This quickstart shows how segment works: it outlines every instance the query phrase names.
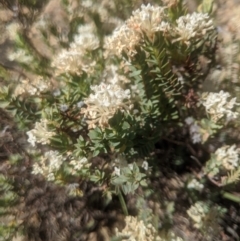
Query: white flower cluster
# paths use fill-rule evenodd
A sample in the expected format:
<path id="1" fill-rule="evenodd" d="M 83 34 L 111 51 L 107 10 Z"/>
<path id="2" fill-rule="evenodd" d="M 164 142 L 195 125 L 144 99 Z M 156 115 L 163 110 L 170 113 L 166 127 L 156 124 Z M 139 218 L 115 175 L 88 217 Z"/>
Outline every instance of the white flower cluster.
<path id="1" fill-rule="evenodd" d="M 150 224 L 147 227 L 142 220 L 139 221 L 136 217 L 128 216 L 125 218 L 126 226 L 120 233 L 118 229 L 116 229 L 116 236 L 118 237 L 125 236 L 129 236 L 129 241 L 151 241 L 155 240 L 157 241 L 161 241 L 160 237 L 155 237 L 157 236 L 155 228 Z"/>
<path id="2" fill-rule="evenodd" d="M 63 162 L 63 159 L 61 155 L 59 155 L 59 152 L 50 150 L 52 151 L 50 151 L 46 152 L 41 158 L 41 161 L 38 163 L 34 162 L 33 167 L 32 174 L 38 175 L 36 174 L 41 174 L 46 177 L 48 181 L 54 181 L 56 172 L 59 170 Z"/>
<path id="3" fill-rule="evenodd" d="M 26 64 L 31 64 L 33 61 L 34 60 L 32 56 L 23 49 L 19 49 L 15 51 L 14 52 L 12 51 L 11 50 L 8 54 L 8 59 L 11 61 L 16 61 Z"/>
<path id="4" fill-rule="evenodd" d="M 83 71 L 89 74 L 94 70 L 96 63 L 92 58 L 87 56 L 87 53 L 99 47 L 99 40 L 95 33 L 96 31 L 94 24 L 86 24 L 82 26 L 79 26 L 78 30 L 78 34 L 74 38 L 74 42 L 70 46 L 69 50 L 64 49 L 56 56 L 51 65 L 56 68 L 56 74 L 68 73 L 72 73 L 76 74 L 81 75 Z"/>
<path id="5" fill-rule="evenodd" d="M 184 15 L 186 16 L 182 16 L 176 21 L 177 25 L 173 32 L 175 32 L 177 37 L 173 42 L 180 41 L 188 45 L 190 44 L 191 39 L 199 40 L 200 39 L 210 30 L 214 29 L 213 23 L 211 19 L 210 20 L 208 14 L 199 13 L 193 12 L 195 13 Z"/>
<path id="6" fill-rule="evenodd" d="M 108 64 L 104 70 L 103 75 L 104 80 L 105 78 L 106 83 L 113 84 L 129 83 L 130 81 L 126 76 L 118 73 L 120 68 L 124 68 L 124 66 L 118 66 L 113 64 Z"/>
<path id="7" fill-rule="evenodd" d="M 195 179 L 193 179 L 188 183 L 187 188 L 190 189 L 194 189 L 198 191 L 201 191 L 204 187 L 204 185 L 199 182 Z"/>
<path id="8" fill-rule="evenodd" d="M 95 86 L 91 86 L 91 88 L 94 92 L 94 94 L 90 94 L 90 96 L 84 101 L 88 108 L 82 108 L 82 113 L 88 118 L 87 122 L 90 129 L 95 127 L 97 122 L 99 127 L 104 127 L 108 126 L 108 120 L 113 117 L 117 110 L 124 110 L 128 111 L 131 107 L 127 103 L 130 98 L 130 90 L 124 90 L 117 85 L 101 83 L 100 85 Z"/>
<path id="9" fill-rule="evenodd" d="M 166 238 L 162 238 L 158 235 L 156 230 L 152 224 L 148 224 L 147 227 L 142 220 L 138 220 L 136 217 L 130 216 L 126 216 L 125 219 L 126 226 L 125 227 L 120 233 L 116 227 L 116 236 L 119 237 L 128 236 L 127 240 L 132 241 L 183 241 L 183 239 L 179 237 L 178 237 L 173 233 L 172 232 L 168 233 L 167 237 Z"/>
<path id="10" fill-rule="evenodd" d="M 130 55 L 131 56 L 135 54 L 136 53 L 135 48 L 139 43 L 140 41 L 140 36 L 137 32 L 125 24 L 118 28 L 114 31 L 112 36 L 108 38 L 107 39 L 105 44 L 108 51 L 119 56 L 121 56 L 121 53 L 124 52 Z"/>
<path id="11" fill-rule="evenodd" d="M 94 25 L 92 24 L 87 24 L 83 25 L 80 25 L 78 28 L 78 34 L 74 36 L 74 41 L 70 46 L 71 48 L 76 49 L 90 51 L 95 49 L 99 47 L 99 40 L 96 35 L 95 32 L 96 30 Z"/>
<path id="12" fill-rule="evenodd" d="M 240 153 L 240 148 L 236 148 L 236 145 L 231 145 L 233 146 L 224 146 L 220 148 L 217 149 L 215 153 L 216 162 L 220 163 L 226 170 L 233 170 L 240 165 L 239 155 Z"/>
<path id="13" fill-rule="evenodd" d="M 223 117 L 226 116 L 227 121 L 234 119 L 238 116 L 238 112 L 233 112 L 232 110 L 235 105 L 237 105 L 236 101 L 236 97 L 231 99 L 230 102 L 228 99 L 231 95 L 227 92 L 221 91 L 218 93 L 212 93 L 214 92 L 207 93 L 203 93 L 201 99 L 202 104 L 205 106 L 207 113 L 209 113 L 213 121 L 216 122 Z"/>
<path id="14" fill-rule="evenodd" d="M 213 177 L 218 174 L 221 170 L 226 172 L 227 171 L 231 171 L 237 169 L 237 168 L 240 164 L 239 153 L 240 155 L 240 148 L 236 148 L 236 145 L 235 145 L 230 146 L 226 145 L 222 147 L 217 149 L 214 154 L 212 154 L 211 158 L 206 164 L 204 172 L 209 176 Z"/>
<path id="15" fill-rule="evenodd" d="M 57 74 L 55 75 L 59 75 L 63 73 L 70 73 L 74 74 L 81 75 L 83 71 L 90 74 L 93 70 L 96 64 L 96 62 L 90 59 L 86 57 L 88 56 L 84 56 L 83 52 L 76 49 L 69 48 L 71 49 L 67 50 L 62 50 L 60 54 L 55 58 L 52 64 L 56 69 L 55 73 Z"/>
<path id="16" fill-rule="evenodd" d="M 113 175 L 116 176 L 120 176 L 121 174 L 121 169 L 115 166 L 114 168 Z"/>
<path id="17" fill-rule="evenodd" d="M 35 146 L 36 143 L 47 144 L 49 144 L 49 138 L 50 138 L 55 135 L 55 133 L 48 130 L 48 125 L 47 127 L 48 122 L 49 121 L 45 119 L 41 119 L 41 121 L 35 123 L 35 128 L 27 132 L 28 138 L 28 142 L 31 143 L 32 146 Z"/>
<path id="18" fill-rule="evenodd" d="M 147 36 L 151 38 L 153 33 L 159 31 L 165 31 L 167 27 L 168 29 L 169 23 L 163 21 L 166 17 L 166 16 L 164 12 L 165 8 L 160 6 L 156 7 L 151 5 L 152 4 L 145 5 L 141 4 L 141 9 L 137 9 L 137 10 L 133 12 L 132 16 L 126 23 L 130 28 L 140 33 L 144 32 Z"/>
<path id="19" fill-rule="evenodd" d="M 209 211 L 207 205 L 200 201 L 198 202 L 197 202 L 193 205 L 187 211 L 187 213 L 194 222 L 194 227 L 198 228 L 198 229 L 202 228 L 204 224 L 204 220 L 208 212 Z"/>
<path id="20" fill-rule="evenodd" d="M 191 139 L 194 144 L 196 143 L 200 143 L 202 142 L 202 138 L 201 127 L 196 123 L 194 118 L 190 117 L 189 117 L 185 119 L 185 123 L 189 126 L 189 130 Z"/>
<path id="21" fill-rule="evenodd" d="M 168 35 L 171 33 L 174 37 L 173 43 L 179 41 L 180 41 L 188 45 L 190 44 L 192 39 L 197 40 L 201 39 L 207 32 L 214 29 L 213 23 L 207 14 L 199 13 L 187 14 L 186 16 L 182 16 L 176 20 L 176 26 L 171 25 L 169 21 L 168 16 L 165 12 L 166 7 L 155 6 L 149 5 L 142 5 L 141 8 L 134 11 L 132 15 L 120 28 L 116 29 L 111 37 L 107 41 L 107 49 L 111 51 L 115 54 L 119 55 L 123 52 L 127 53 L 130 57 L 136 53 L 135 47 L 144 40 L 144 35 L 146 35 L 150 40 L 154 40 L 154 36 L 156 32 L 160 32 L 164 35 Z"/>
<path id="22" fill-rule="evenodd" d="M 72 169 L 71 174 L 75 175 L 78 172 L 84 167 L 90 167 L 91 165 L 91 163 L 89 163 L 87 158 L 85 157 L 81 158 L 77 159 L 79 160 L 73 159 L 68 163 L 72 166 Z"/>
<path id="23" fill-rule="evenodd" d="M 21 95 L 27 92 L 28 93 L 31 95 L 38 95 L 42 92 L 49 90 L 50 86 L 50 85 L 49 81 L 45 80 L 40 76 L 38 76 L 38 77 L 31 81 L 28 79 L 21 80 L 21 83 L 17 85 L 16 90 L 15 88 L 14 95 L 16 96 Z"/>
<path id="24" fill-rule="evenodd" d="M 162 7 L 156 7 L 149 4 L 147 5 L 142 5 L 140 9 L 134 11 L 132 17 L 126 21 L 123 25 L 114 31 L 112 36 L 106 40 L 106 48 L 116 55 L 121 55 L 122 52 L 124 52 L 131 56 L 136 53 L 135 47 L 143 40 L 143 31 L 151 40 L 154 33 L 158 31 L 165 31 L 170 28 L 168 23 L 163 21 L 165 17 L 164 8 Z"/>

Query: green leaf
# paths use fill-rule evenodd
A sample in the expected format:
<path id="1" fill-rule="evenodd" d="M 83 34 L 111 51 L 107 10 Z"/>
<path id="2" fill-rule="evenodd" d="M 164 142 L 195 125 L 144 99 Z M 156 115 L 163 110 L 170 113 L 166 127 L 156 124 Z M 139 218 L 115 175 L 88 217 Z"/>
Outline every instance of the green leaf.
<path id="1" fill-rule="evenodd" d="M 90 130 L 89 134 L 88 134 L 92 141 L 93 140 L 99 140 L 100 138 L 99 139 L 100 135 L 98 131 L 100 130 L 97 128 L 93 129 L 95 130 Z"/>
<path id="2" fill-rule="evenodd" d="M 198 7 L 198 12 L 206 13 L 211 14 L 213 6 L 214 0 L 203 0 L 202 5 L 201 3 Z"/>
<path id="3" fill-rule="evenodd" d="M 115 185 L 121 185 L 126 182 L 127 182 L 127 178 L 125 176 L 121 175 L 121 176 L 113 178 L 112 183 Z"/>
<path id="4" fill-rule="evenodd" d="M 3 109 L 7 107 L 7 105 L 8 107 L 10 103 L 8 102 L 10 101 L 0 101 L 0 108 L 4 108 Z"/>
<path id="5" fill-rule="evenodd" d="M 144 179 L 140 181 L 140 185 L 144 187 L 147 187 L 148 186 L 146 180 Z"/>
<path id="6" fill-rule="evenodd" d="M 136 70 L 134 71 L 128 76 L 132 77 L 139 76 L 141 74 L 142 70 Z"/>
<path id="7" fill-rule="evenodd" d="M 97 156 L 98 154 L 99 156 L 100 150 L 99 149 L 95 149 L 93 153 L 93 157 Z"/>

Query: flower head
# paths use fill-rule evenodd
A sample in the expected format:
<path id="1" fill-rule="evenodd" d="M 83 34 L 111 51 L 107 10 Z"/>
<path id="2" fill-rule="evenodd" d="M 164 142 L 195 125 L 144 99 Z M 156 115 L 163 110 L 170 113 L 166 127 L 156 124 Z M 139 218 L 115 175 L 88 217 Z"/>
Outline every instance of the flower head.
<path id="1" fill-rule="evenodd" d="M 87 123 L 89 124 L 89 128 L 94 128 L 97 123 L 100 127 L 104 127 L 108 126 L 108 120 L 113 117 L 117 110 L 125 110 L 127 111 L 131 108 L 126 104 L 130 97 L 130 90 L 124 90 L 117 85 L 111 84 L 106 84 L 102 83 L 96 86 L 91 86 L 91 88 L 94 92 L 94 94 L 90 94 L 90 96 L 84 101 L 88 108 L 82 108 L 82 113 L 88 118 Z"/>
<path id="2" fill-rule="evenodd" d="M 28 142 L 31 143 L 32 146 L 35 146 L 35 143 L 47 144 L 51 141 L 49 140 L 53 135 L 54 137 L 55 133 L 48 130 L 48 125 L 47 127 L 48 121 L 45 119 L 41 119 L 41 121 L 35 123 L 35 128 L 27 132 L 28 137 Z"/>
<path id="3" fill-rule="evenodd" d="M 231 95 L 227 92 L 221 91 L 218 93 L 211 93 L 213 92 L 207 93 L 203 93 L 201 99 L 202 104 L 205 106 L 206 110 L 210 115 L 213 121 L 216 122 L 223 117 L 226 116 L 227 121 L 234 119 L 238 116 L 238 112 L 233 112 L 232 109 L 236 104 L 237 106 L 236 99 L 237 98 L 233 98 L 229 101 L 228 99 Z"/>
<path id="4" fill-rule="evenodd" d="M 175 31 L 176 37 L 173 42 L 180 41 L 188 45 L 189 45 L 191 40 L 193 39 L 198 40 L 202 38 L 209 30 L 213 30 L 214 29 L 212 20 L 210 19 L 209 18 L 208 14 L 198 13 L 195 12 L 191 14 L 188 14 L 177 19 L 177 25 L 174 31 Z"/>
<path id="5" fill-rule="evenodd" d="M 216 159 L 217 162 L 222 164 L 223 167 L 227 170 L 232 170 L 236 168 L 240 163 L 239 157 L 240 149 L 235 147 L 237 146 L 236 145 L 228 146 L 227 145 L 217 149 L 215 153 Z"/>
<path id="6" fill-rule="evenodd" d="M 106 46 L 107 50 L 119 56 L 124 52 L 131 56 L 132 54 L 133 56 L 136 52 L 135 47 L 139 44 L 140 40 L 140 35 L 133 29 L 124 24 L 119 28 L 114 31 L 112 36 L 106 39 Z"/>
<path id="7" fill-rule="evenodd" d="M 60 168 L 62 164 L 63 160 L 62 156 L 56 151 L 48 151 L 41 157 L 41 161 L 38 163 L 34 163 L 33 166 L 32 174 L 40 174 L 44 175 L 47 179 L 49 181 L 54 181 L 55 179 L 55 174 Z"/>
<path id="8" fill-rule="evenodd" d="M 87 53 L 99 47 L 99 40 L 95 32 L 96 32 L 95 26 L 92 24 L 87 24 L 79 26 L 78 30 L 78 34 L 74 36 L 74 41 L 70 44 L 70 48 L 62 50 L 55 58 L 51 64 L 56 68 L 56 74 L 71 73 L 81 75 L 83 71 L 89 74 L 93 71 L 97 61 L 92 60 L 92 58 Z"/>
<path id="9" fill-rule="evenodd" d="M 137 9 L 137 10 L 133 12 L 132 17 L 127 21 L 127 25 L 131 28 L 137 32 L 141 33 L 144 32 L 148 37 L 149 35 L 150 39 L 154 32 L 161 30 L 164 26 L 164 24 L 166 28 L 167 23 L 162 21 L 166 16 L 164 12 L 165 8 L 163 7 L 157 7 L 150 5 L 152 4 L 145 5 L 141 4 L 141 9 Z"/>
<path id="10" fill-rule="evenodd" d="M 161 241 L 160 237 L 156 237 L 157 235 L 157 233 L 154 227 L 150 224 L 147 226 L 145 225 L 143 221 L 131 216 L 127 216 L 125 219 L 126 225 L 124 229 L 120 232 L 119 232 L 117 228 L 116 233 L 117 236 L 121 236 L 125 235 L 129 236 L 129 240 L 134 241 L 149 241 L 156 240 Z"/>
<path id="11" fill-rule="evenodd" d="M 197 202 L 188 209 L 187 213 L 191 218 L 194 222 L 194 227 L 199 228 L 201 228 L 204 224 L 204 219 L 206 216 L 208 212 L 208 208 L 207 207 L 203 202 L 199 201 L 200 202 Z"/>
<path id="12" fill-rule="evenodd" d="M 27 79 L 23 79 L 16 87 L 14 93 L 16 96 L 21 95 L 25 93 L 27 93 L 31 95 L 37 95 L 41 94 L 41 93 L 49 90 L 50 89 L 50 85 L 49 81 L 48 81 L 44 79 L 40 76 L 37 76 L 37 77 L 31 80 Z"/>

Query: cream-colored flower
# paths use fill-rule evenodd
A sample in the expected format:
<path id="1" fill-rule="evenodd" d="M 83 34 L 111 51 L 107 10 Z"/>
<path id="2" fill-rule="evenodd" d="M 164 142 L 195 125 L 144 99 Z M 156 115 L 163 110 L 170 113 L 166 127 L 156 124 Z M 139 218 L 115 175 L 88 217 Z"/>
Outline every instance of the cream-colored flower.
<path id="1" fill-rule="evenodd" d="M 105 79 L 106 83 L 111 84 L 120 84 L 120 85 L 125 83 L 129 83 L 131 81 L 124 75 L 119 73 L 120 71 L 118 70 L 122 68 L 118 66 L 113 64 L 108 64 L 110 65 L 107 65 L 103 73 L 103 78 Z M 124 67 L 125 66 L 121 67 L 124 68 Z"/>
<path id="2" fill-rule="evenodd" d="M 87 56 L 83 50 L 79 49 L 74 45 L 71 46 L 73 47 L 68 50 L 62 50 L 54 59 L 52 63 L 52 66 L 56 68 L 55 72 L 57 76 L 64 73 L 68 73 L 80 75 L 85 71 L 86 73 L 91 74 L 94 70 L 95 64 L 96 66 L 96 61 L 93 60 Z"/>
<path id="3" fill-rule="evenodd" d="M 34 175 L 40 174 L 46 177 L 48 181 L 54 181 L 55 179 L 55 174 L 60 168 L 63 162 L 63 159 L 61 155 L 59 155 L 59 152 L 50 150 L 52 151 L 50 151 L 46 152 L 41 158 L 41 161 L 39 162 L 34 163 L 33 166 L 32 174 L 36 174 Z"/>
<path id="4" fill-rule="evenodd" d="M 124 228 L 120 233 L 118 229 L 116 229 L 116 236 L 119 237 L 124 236 L 128 236 L 130 237 L 126 240 L 133 241 L 151 241 L 155 240 L 158 241 L 162 241 L 162 240 L 158 235 L 157 237 L 157 233 L 154 227 L 150 224 L 147 226 L 145 226 L 144 222 L 141 220 L 139 220 L 135 217 L 130 216 L 126 216 L 125 220 L 126 224 L 125 228 Z"/>
<path id="5" fill-rule="evenodd" d="M 96 29 L 94 25 L 92 24 L 87 24 L 83 25 L 80 25 L 78 28 L 78 35 L 77 33 L 74 37 L 74 42 L 69 46 L 73 49 L 79 49 L 79 51 L 90 51 L 95 49 L 99 47 L 99 40 L 97 36 L 96 35 Z"/>
<path id="6" fill-rule="evenodd" d="M 121 172 L 120 168 L 119 168 L 115 166 L 114 169 L 114 170 L 113 174 L 117 176 L 120 176 Z"/>
<path id="7" fill-rule="evenodd" d="M 34 60 L 32 56 L 23 49 L 19 49 L 15 51 L 10 51 L 8 54 L 8 59 L 11 61 L 16 61 L 26 64 L 31 64 L 33 61 Z"/>
<path id="8" fill-rule="evenodd" d="M 231 145 L 233 146 L 224 146 L 220 148 L 217 149 L 215 153 L 216 159 L 217 162 L 222 164 L 223 167 L 227 170 L 233 170 L 238 167 L 240 163 L 239 158 L 240 148 L 236 148 L 236 145 Z"/>
<path id="9" fill-rule="evenodd" d="M 27 79 L 20 80 L 20 82 L 16 87 L 14 93 L 15 96 L 21 95 L 25 93 L 27 93 L 31 95 L 38 95 L 42 93 L 40 92 L 44 92 L 50 89 L 50 83 L 49 81 L 44 79 L 40 76 L 39 76 L 31 80 Z"/>
<path id="10" fill-rule="evenodd" d="M 166 30 L 168 25 L 166 22 L 163 22 L 166 16 L 164 12 L 165 8 L 163 7 L 157 7 L 153 6 L 149 3 L 148 5 L 141 5 L 141 9 L 137 9 L 137 10 L 133 12 L 132 16 L 126 23 L 128 27 L 140 33 L 144 32 L 148 37 L 152 38 L 153 34 L 157 31 Z"/>
<path id="11" fill-rule="evenodd" d="M 77 159 L 72 159 L 69 163 L 71 167 L 72 165 L 73 170 L 72 168 L 72 173 L 73 175 L 80 171 L 83 167 L 90 167 L 91 165 L 91 163 L 89 163 L 87 158 L 85 157 L 84 157 Z"/>
<path id="12" fill-rule="evenodd" d="M 204 188 L 204 185 L 199 182 L 195 179 L 193 179 L 187 184 L 187 188 L 190 189 L 194 189 L 200 191 Z"/>
<path id="13" fill-rule="evenodd" d="M 95 128 L 96 124 L 100 127 L 104 128 L 104 127 L 108 126 L 108 120 L 113 117 L 117 110 L 123 110 L 127 111 L 130 110 L 130 106 L 128 104 L 130 97 L 130 90 L 124 90 L 117 85 L 101 83 L 100 85 L 95 86 L 91 86 L 91 88 L 94 92 L 94 94 L 90 94 L 90 96 L 84 101 L 88 108 L 82 108 L 82 112 L 87 119 L 87 122 L 90 128 Z"/>
<path id="14" fill-rule="evenodd" d="M 32 146 L 35 146 L 36 143 L 47 144 L 51 143 L 50 142 L 50 138 L 55 135 L 55 133 L 51 131 L 48 130 L 48 125 L 47 127 L 48 122 L 49 121 L 45 119 L 41 119 L 41 121 L 35 123 L 35 128 L 27 132 L 28 138 L 28 142 L 31 143 Z"/>
<path id="15" fill-rule="evenodd" d="M 146 170 L 147 171 L 149 167 L 149 165 L 147 161 L 143 161 L 142 166 L 142 168 Z"/>
<path id="16" fill-rule="evenodd" d="M 201 103 L 205 106 L 207 113 L 209 113 L 213 121 L 216 122 L 220 119 L 225 116 L 228 122 L 229 121 L 237 118 L 238 114 L 237 112 L 233 112 L 232 110 L 235 105 L 239 105 L 236 102 L 236 97 L 229 100 L 228 99 L 230 96 L 230 94 L 221 90 L 219 93 L 211 93 L 213 92 L 207 93 L 203 93 L 201 99 Z"/>
<path id="17" fill-rule="evenodd" d="M 214 28 L 212 20 L 209 18 L 208 14 L 198 13 L 195 12 L 191 14 L 188 14 L 177 19 L 177 25 L 175 29 L 174 30 L 176 37 L 177 38 L 173 40 L 173 42 L 180 41 L 188 45 L 189 45 L 192 39 L 197 40 L 201 39 L 209 30 L 213 30 Z"/>
<path id="18" fill-rule="evenodd" d="M 191 218 L 194 222 L 194 227 L 199 228 L 201 228 L 204 224 L 204 218 L 206 217 L 207 213 L 206 205 L 203 202 L 199 201 L 200 202 L 197 202 L 193 205 L 187 211 L 187 213 Z"/>
<path id="19" fill-rule="evenodd" d="M 96 27 L 92 24 L 87 24 L 83 25 L 80 25 L 78 29 L 78 34 L 74 36 L 74 41 L 70 45 L 70 49 L 64 49 L 53 59 L 52 65 L 55 69 L 56 75 L 64 73 L 68 73 L 80 75 L 84 72 L 91 74 L 94 70 L 95 64 L 96 66 L 96 61 L 91 58 L 91 56 L 88 56 L 88 52 L 94 50 L 99 47 L 99 40 L 96 34 Z"/>
<path id="20" fill-rule="evenodd" d="M 105 48 L 113 54 L 115 54 L 119 56 L 121 56 L 122 52 L 124 52 L 129 55 L 131 56 L 135 54 L 136 52 L 135 48 L 139 43 L 141 39 L 139 34 L 133 29 L 124 24 L 119 28 L 114 31 L 111 37 L 107 37 L 105 45 L 107 46 Z"/>

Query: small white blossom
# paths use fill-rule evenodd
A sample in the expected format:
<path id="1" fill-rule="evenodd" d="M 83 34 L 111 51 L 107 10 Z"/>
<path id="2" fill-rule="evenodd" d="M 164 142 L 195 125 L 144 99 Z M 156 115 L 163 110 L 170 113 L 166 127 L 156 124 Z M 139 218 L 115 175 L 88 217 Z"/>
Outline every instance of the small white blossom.
<path id="1" fill-rule="evenodd" d="M 47 179 L 49 181 L 54 181 L 55 179 L 55 174 L 60 168 L 63 162 L 63 159 L 61 155 L 59 155 L 59 152 L 50 150 L 52 151 L 50 151 L 46 152 L 42 158 L 41 156 L 41 161 L 39 162 L 34 163 L 33 166 L 32 174 L 36 174 L 35 175 L 39 174 L 44 175 Z"/>
<path id="2" fill-rule="evenodd" d="M 213 92 L 207 93 L 203 93 L 201 99 L 202 104 L 205 106 L 207 113 L 209 113 L 213 121 L 216 122 L 223 117 L 226 116 L 227 121 L 229 121 L 237 118 L 238 114 L 237 112 L 233 112 L 232 110 L 235 105 L 239 105 L 236 102 L 236 97 L 229 100 L 228 99 L 231 95 L 227 92 L 221 91 L 218 93 L 211 93 Z"/>
<path id="3" fill-rule="evenodd" d="M 72 174 L 75 174 L 79 171 L 84 167 L 87 168 L 85 167 L 90 167 L 91 165 L 91 163 L 89 163 L 87 158 L 86 157 L 83 157 L 78 159 L 73 159 L 68 163 L 73 167 Z"/>
<path id="4" fill-rule="evenodd" d="M 128 164 L 129 169 L 132 170 L 133 170 L 133 164 Z"/>
<path id="5" fill-rule="evenodd" d="M 85 71 L 86 73 L 91 74 L 94 70 L 96 63 L 92 58 L 88 57 L 82 49 L 77 49 L 75 44 L 75 46 L 67 50 L 65 49 L 60 52 L 54 59 L 52 63 L 52 66 L 56 68 L 55 73 L 58 75 L 64 73 L 70 73 L 80 75 Z"/>
<path id="6" fill-rule="evenodd" d="M 119 70 L 122 68 L 124 68 L 124 66 L 122 67 L 121 65 L 120 67 L 116 65 L 112 64 L 108 65 L 107 65 L 103 73 L 103 78 L 105 79 L 106 83 L 113 84 L 129 83 L 130 81 L 125 75 L 119 74 Z"/>
<path id="7" fill-rule="evenodd" d="M 74 36 L 74 42 L 70 45 L 73 49 L 76 48 L 82 49 L 85 50 L 93 50 L 99 47 L 99 40 L 95 33 L 96 30 L 94 25 L 92 24 L 87 24 L 83 25 L 80 25 L 78 28 L 78 34 Z"/>
<path id="8" fill-rule="evenodd" d="M 233 170 L 240 165 L 239 157 L 240 149 L 240 148 L 236 148 L 236 145 L 231 145 L 233 146 L 224 146 L 220 148 L 217 149 L 215 153 L 216 158 L 217 162 L 221 163 L 226 170 Z"/>
<path id="9" fill-rule="evenodd" d="M 41 121 L 35 123 L 35 128 L 27 132 L 28 137 L 28 142 L 31 143 L 32 146 L 35 146 L 35 143 L 48 144 L 50 143 L 50 138 L 55 135 L 55 133 L 48 130 L 47 123 L 49 122 L 45 119 L 41 119 Z"/>
<path id="10" fill-rule="evenodd" d="M 169 32 L 171 30 L 171 26 L 168 22 L 162 21 L 159 26 L 154 29 L 156 33 L 157 32 L 160 31 L 164 33 Z"/>
<path id="11" fill-rule="evenodd" d="M 96 27 L 92 24 L 87 24 L 83 25 L 80 25 L 78 29 L 78 34 L 74 36 L 74 41 L 70 44 L 70 48 L 66 50 L 66 49 L 62 50 L 54 59 L 51 65 L 56 68 L 56 74 L 58 75 L 66 72 L 81 75 L 83 71 L 89 74 L 93 72 L 95 67 L 96 63 L 87 53 L 99 47 L 99 40 L 96 34 Z"/>
<path id="12" fill-rule="evenodd" d="M 197 202 L 193 205 L 187 211 L 187 213 L 191 218 L 194 222 L 194 227 L 199 228 L 201 228 L 204 224 L 204 219 L 206 216 L 208 211 L 205 204 L 203 202 L 199 201 L 200 202 Z"/>
<path id="13" fill-rule="evenodd" d="M 14 92 L 14 93 L 16 96 L 21 95 L 25 93 L 27 93 L 31 95 L 37 95 L 41 94 L 41 93 L 49 90 L 50 86 L 50 85 L 49 81 L 44 79 L 40 76 L 37 76 L 37 77 L 31 80 L 27 79 L 20 80 L 20 82 L 17 86 Z"/>
<path id="14" fill-rule="evenodd" d="M 127 103 L 130 98 L 130 90 L 125 90 L 121 89 L 118 85 L 106 84 L 102 83 L 96 86 L 91 86 L 91 88 L 94 92 L 94 94 L 90 94 L 90 96 L 84 101 L 88 108 L 82 108 L 82 112 L 84 116 L 88 118 L 87 123 L 89 124 L 89 128 L 94 128 L 97 122 L 100 127 L 104 127 L 108 126 L 108 120 L 113 117 L 117 110 L 124 110 L 129 111 L 130 107 Z"/>
<path id="15" fill-rule="evenodd" d="M 11 61 L 16 61 L 26 64 L 31 64 L 33 61 L 33 57 L 27 53 L 24 49 L 19 49 L 13 52 L 11 51 L 8 55 L 8 59 Z"/>
<path id="16" fill-rule="evenodd" d="M 115 166 L 114 169 L 114 173 L 116 176 L 120 176 L 120 168 L 119 168 Z"/>
<path id="17" fill-rule="evenodd" d="M 135 31 L 131 28 L 124 24 L 119 28 L 114 31 L 112 36 L 107 38 L 105 45 L 106 45 L 106 49 L 110 52 L 119 56 L 121 56 L 122 52 L 124 52 L 129 55 L 131 56 L 135 54 L 136 53 L 135 46 L 139 44 L 140 40 L 140 35 Z"/>
<path id="18" fill-rule="evenodd" d="M 157 234 L 157 232 L 153 225 L 151 224 L 145 225 L 143 221 L 144 220 L 138 220 L 138 218 L 130 216 L 126 216 L 125 218 L 125 222 L 126 224 L 124 228 L 121 232 L 117 229 L 116 230 L 116 235 L 117 237 L 128 236 L 128 240 L 131 241 L 164 241 L 165 239 L 160 238 Z M 176 235 L 171 235 L 174 239 L 170 239 L 173 240 L 177 237 L 174 236 Z M 178 239 L 176 240 L 182 241 L 182 239 Z"/>
<path id="19" fill-rule="evenodd" d="M 204 185 L 199 182 L 195 179 L 193 179 L 188 183 L 187 188 L 190 189 L 194 189 L 200 191 L 204 188 Z"/>
<path id="20" fill-rule="evenodd" d="M 151 4 L 145 5 L 141 4 L 141 9 L 137 9 L 137 10 L 133 12 L 132 17 L 128 20 L 127 21 L 127 25 L 134 30 L 141 33 L 142 31 L 146 33 L 148 37 L 152 38 L 154 32 L 162 30 L 166 30 L 168 28 L 168 24 L 162 20 L 166 17 L 164 12 L 165 8 L 152 6 Z"/>
<path id="21" fill-rule="evenodd" d="M 208 14 L 198 13 L 195 12 L 191 14 L 188 14 L 177 19 L 177 25 L 175 29 L 176 37 L 173 42 L 180 41 L 181 41 L 186 44 L 189 45 L 191 40 L 193 39 L 198 40 L 202 38 L 209 30 L 213 30 L 214 29 L 212 20 L 210 19 L 209 18 Z"/>
<path id="22" fill-rule="evenodd" d="M 141 167 L 147 171 L 149 166 L 148 167 L 148 162 L 147 161 L 143 161 L 142 165 L 143 166 Z"/>

